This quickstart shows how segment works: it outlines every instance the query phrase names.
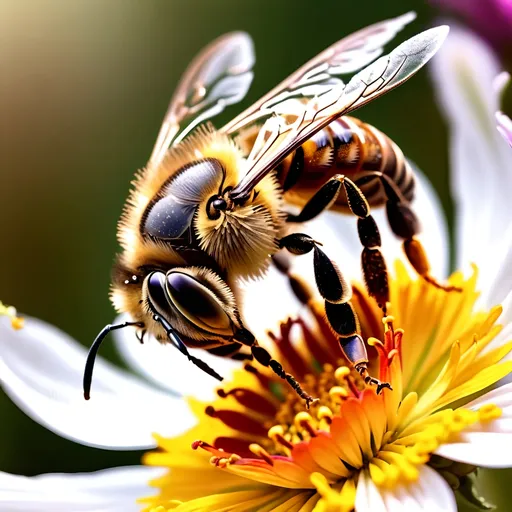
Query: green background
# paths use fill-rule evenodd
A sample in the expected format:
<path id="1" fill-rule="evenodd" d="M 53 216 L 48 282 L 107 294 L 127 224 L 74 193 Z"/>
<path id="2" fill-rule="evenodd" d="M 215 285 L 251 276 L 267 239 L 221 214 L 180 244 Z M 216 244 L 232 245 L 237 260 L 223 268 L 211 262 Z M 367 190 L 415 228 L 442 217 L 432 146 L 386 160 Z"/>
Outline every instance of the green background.
<path id="1" fill-rule="evenodd" d="M 57 325 L 87 345 L 114 314 L 107 296 L 111 263 L 116 250 L 115 227 L 134 172 L 146 163 L 172 92 L 183 70 L 200 48 L 219 35 L 232 30 L 246 30 L 254 38 L 257 56 L 256 74 L 252 89 L 242 107 L 248 105 L 309 58 L 341 37 L 365 25 L 415 9 L 419 19 L 399 37 L 404 38 L 431 24 L 437 13 L 423 1 L 261 0 L 170 0 L 166 1 L 98 0 L 3 0 L 0 4 L 0 298 L 22 311 Z M 448 189 L 447 133 L 435 103 L 426 70 L 395 92 L 363 109 L 358 115 L 390 135 L 430 178 L 438 190 L 447 213 L 452 212 Z M 75 445 L 37 425 L 0 394 L 0 470 L 29 475 L 49 471 L 83 471 L 139 462 L 140 452 L 112 452 Z M 508 510 L 506 492 L 499 489 L 512 472 L 496 471 L 484 474 L 486 494 L 504 510 Z M 118 362 L 112 346 L 106 343 L 102 354 Z M 238 111 L 231 107 L 221 121 Z"/>

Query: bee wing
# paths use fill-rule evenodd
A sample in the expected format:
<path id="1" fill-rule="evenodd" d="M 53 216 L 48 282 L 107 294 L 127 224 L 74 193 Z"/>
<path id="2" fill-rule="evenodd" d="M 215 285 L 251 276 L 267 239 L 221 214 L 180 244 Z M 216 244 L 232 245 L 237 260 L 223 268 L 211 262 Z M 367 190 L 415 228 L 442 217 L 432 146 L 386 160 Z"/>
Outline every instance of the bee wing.
<path id="1" fill-rule="evenodd" d="M 287 99 L 273 107 L 272 114 L 260 130 L 246 163 L 247 167 L 245 175 L 231 193 L 233 199 L 245 197 L 261 179 L 277 166 L 282 159 L 335 119 L 360 107 L 400 85 L 415 73 L 437 52 L 447 35 L 449 30 L 447 26 L 440 26 L 423 32 L 409 39 L 397 47 L 389 54 L 380 58 L 353 76 L 346 85 L 341 82 L 337 82 L 326 88 L 321 86 L 316 94 L 305 103 L 294 99 Z"/>
<path id="2" fill-rule="evenodd" d="M 220 37 L 203 49 L 192 62 L 183 76 L 171 100 L 148 164 L 152 166 L 158 165 L 171 145 L 180 141 L 197 125 L 223 111 L 226 106 L 240 101 L 246 94 L 252 81 L 253 75 L 251 70 L 255 61 L 252 41 L 248 34 L 241 32 L 233 32 Z"/>
<path id="3" fill-rule="evenodd" d="M 222 131 L 231 134 L 238 131 L 249 124 L 273 113 L 275 106 L 289 99 L 315 96 L 330 89 L 334 85 L 344 83 L 337 76 L 355 72 L 363 68 L 382 54 L 384 45 L 393 39 L 395 35 L 417 16 L 413 11 L 401 16 L 371 25 L 350 35 L 335 43 L 308 62 L 264 96 L 252 106 L 223 127 Z"/>

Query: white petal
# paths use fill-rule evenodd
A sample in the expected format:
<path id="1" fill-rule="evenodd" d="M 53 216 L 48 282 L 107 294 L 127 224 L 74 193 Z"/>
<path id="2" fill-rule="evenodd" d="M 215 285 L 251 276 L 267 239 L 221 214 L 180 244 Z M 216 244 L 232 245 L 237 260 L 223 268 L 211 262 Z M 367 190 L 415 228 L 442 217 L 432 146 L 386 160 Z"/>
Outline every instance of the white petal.
<path id="1" fill-rule="evenodd" d="M 129 329 L 121 329 L 113 333 L 116 346 L 126 363 L 154 383 L 176 393 L 188 396 L 193 396 L 202 400 L 211 400 L 214 396 L 214 390 L 219 386 L 219 382 L 188 361 L 185 356 L 169 344 L 164 345 L 160 343 L 152 336 L 145 336 L 143 345 L 138 341 L 133 330 Z M 197 349 L 189 349 L 190 353 L 204 361 L 227 380 L 235 368 L 241 367 L 241 363 L 225 358 L 214 356 L 203 350 Z M 116 319 L 116 323 L 127 319 L 122 315 Z"/>
<path id="2" fill-rule="evenodd" d="M 462 267 L 470 262 L 476 262 L 480 269 L 481 283 L 485 286 L 503 278 L 503 256 L 512 242 L 512 234 L 509 230 L 509 220 L 512 214 L 512 204 L 510 197 L 512 190 L 512 152 L 496 130 L 495 112 L 499 109 L 497 94 L 493 89 L 493 81 L 501 69 L 496 57 L 485 43 L 469 31 L 452 26 L 450 36 L 432 63 L 433 76 L 442 111 L 447 119 L 451 136 L 452 193 L 457 205 L 456 227 L 457 266 Z M 482 301 L 485 305 L 500 302 L 504 298 L 502 289 L 495 289 L 493 294 L 487 293 Z"/>
<path id="3" fill-rule="evenodd" d="M 154 494 L 156 490 L 148 485 L 149 481 L 162 475 L 162 469 L 142 466 L 116 468 L 90 473 L 64 474 L 47 474 L 31 477 L 0 473 L 0 510 L 14 512 L 135 512 L 141 510 L 141 506 L 136 503 L 137 499 Z"/>
<path id="4" fill-rule="evenodd" d="M 398 485 L 391 489 L 378 489 L 365 472 L 360 477 L 357 487 L 355 507 L 356 512 L 419 512 L 427 510 L 431 512 L 456 512 L 457 510 L 454 494 L 445 480 L 431 468 L 422 465 L 417 482 Z"/>
<path id="5" fill-rule="evenodd" d="M 454 493 L 446 481 L 434 470 L 428 466 L 421 466 L 420 473 L 417 483 L 408 485 L 407 491 L 420 505 L 417 510 L 423 510 L 445 512 L 457 512 L 457 508 Z M 409 508 L 406 510 L 415 510 Z"/>
<path id="6" fill-rule="evenodd" d="M 461 433 L 458 442 L 442 445 L 435 453 L 450 459 L 483 467 L 500 468 L 512 466 L 512 384 L 506 384 L 482 396 L 466 405 L 468 409 L 476 410 L 487 404 L 493 404 L 501 408 L 502 412 L 501 417 L 488 423 L 478 423 L 472 426 L 469 432 Z"/>
<path id="7" fill-rule="evenodd" d="M 83 444 L 113 449 L 142 449 L 156 446 L 151 434 L 156 432 L 167 436 L 179 434 L 190 427 L 196 422 L 186 403 L 181 399 L 160 391 L 100 358 L 96 362 L 90 401 L 85 401 L 82 392 L 82 378 L 86 355 L 85 348 L 56 328 L 37 319 L 26 318 L 25 327 L 15 332 L 5 318 L 0 321 L 0 379 L 7 394 L 26 414 L 46 427 L 62 436 Z"/>
<path id="8" fill-rule="evenodd" d="M 465 407 L 470 409 L 475 410 L 487 404 L 492 404 L 501 408 L 504 416 L 507 417 L 512 417 L 512 382 L 494 389 L 474 400 L 468 403 Z"/>
<path id="9" fill-rule="evenodd" d="M 505 434 L 494 433 L 482 433 L 466 434 L 462 436 L 464 442 L 442 445 L 435 453 L 451 460 L 467 463 L 481 467 L 494 468 L 503 468 L 512 467 L 512 432 Z"/>
<path id="10" fill-rule="evenodd" d="M 357 484 L 355 504 L 355 512 L 387 512 L 387 509 L 381 494 L 369 476 L 366 471 L 365 471 L 360 474 L 359 479 Z"/>

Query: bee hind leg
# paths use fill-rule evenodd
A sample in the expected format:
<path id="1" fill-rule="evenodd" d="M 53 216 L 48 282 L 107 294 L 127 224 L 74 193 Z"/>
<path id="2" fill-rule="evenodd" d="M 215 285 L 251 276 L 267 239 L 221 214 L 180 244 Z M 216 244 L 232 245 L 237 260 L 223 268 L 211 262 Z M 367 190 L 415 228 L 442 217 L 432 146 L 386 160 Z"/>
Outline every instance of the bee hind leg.
<path id="1" fill-rule="evenodd" d="M 357 185 L 362 185 L 376 179 L 380 180 L 387 198 L 386 207 L 386 212 L 389 224 L 394 234 L 403 240 L 403 249 L 408 260 L 417 273 L 426 281 L 438 288 L 448 292 L 455 291 L 461 292 L 461 288 L 452 285 L 440 283 L 430 274 L 430 265 L 424 247 L 416 237 L 420 230 L 420 224 L 415 214 L 410 206 L 399 190 L 389 177 L 382 173 L 378 172 L 373 172 L 357 181 Z"/>

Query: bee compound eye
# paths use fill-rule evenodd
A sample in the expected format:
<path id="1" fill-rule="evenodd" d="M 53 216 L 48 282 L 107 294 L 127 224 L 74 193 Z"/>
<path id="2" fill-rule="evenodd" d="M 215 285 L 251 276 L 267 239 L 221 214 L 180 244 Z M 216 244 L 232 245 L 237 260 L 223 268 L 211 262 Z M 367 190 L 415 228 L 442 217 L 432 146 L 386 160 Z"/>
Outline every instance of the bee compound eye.
<path id="1" fill-rule="evenodd" d="M 166 289 L 169 299 L 179 312 L 189 320 L 200 328 L 209 332 L 224 335 L 232 335 L 233 331 L 230 319 L 226 313 L 221 303 L 213 291 L 193 277 L 187 274 L 177 271 L 170 271 L 166 277 Z"/>
<path id="2" fill-rule="evenodd" d="M 158 313 L 162 314 L 169 309 L 169 304 L 166 296 L 165 279 L 165 274 L 161 272 L 154 272 L 147 277 L 147 289 L 149 301 L 153 307 Z"/>
<path id="3" fill-rule="evenodd" d="M 208 201 L 206 207 L 207 215 L 210 220 L 215 220 L 219 219 L 221 214 L 220 215 L 221 208 L 218 208 L 218 202 L 219 200 L 218 196 L 212 196 Z"/>

